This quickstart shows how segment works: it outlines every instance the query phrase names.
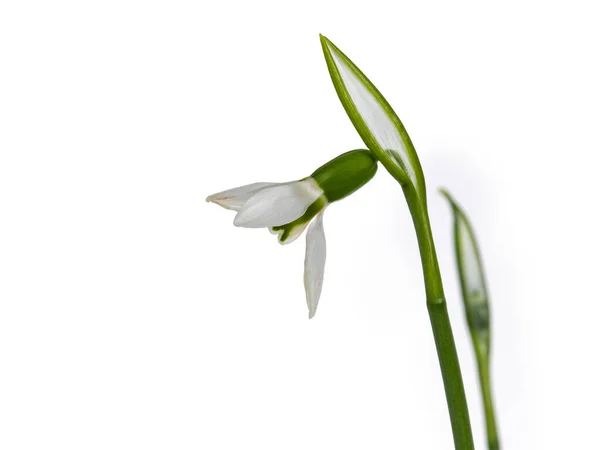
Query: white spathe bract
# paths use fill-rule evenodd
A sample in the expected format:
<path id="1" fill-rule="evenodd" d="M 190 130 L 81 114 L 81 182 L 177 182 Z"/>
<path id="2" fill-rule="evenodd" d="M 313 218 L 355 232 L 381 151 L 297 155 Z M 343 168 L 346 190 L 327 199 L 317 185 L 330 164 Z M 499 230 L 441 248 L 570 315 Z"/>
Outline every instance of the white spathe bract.
<path id="1" fill-rule="evenodd" d="M 367 146 L 390 173 L 397 180 L 403 185 L 408 184 L 413 186 L 418 193 L 424 194 L 424 181 L 418 158 L 409 136 L 402 123 L 393 109 L 371 81 L 365 75 L 344 53 L 325 37 L 321 35 L 321 42 L 328 69 L 333 83 L 339 98 L 357 131 Z"/>
<path id="2" fill-rule="evenodd" d="M 326 244 L 323 226 L 323 212 L 328 203 L 327 199 L 323 191 L 312 177 L 301 180 L 287 183 L 255 183 L 217 193 L 207 197 L 207 201 L 238 212 L 234 220 L 234 225 L 249 228 L 267 228 L 273 233 L 278 235 L 280 244 L 290 243 L 300 236 L 311 221 L 312 212 L 307 213 L 308 208 L 316 204 L 320 209 L 311 223 L 307 234 L 304 281 L 309 312 L 309 319 L 314 316 L 321 293 L 324 275 L 326 252 Z M 302 218 L 307 212 L 306 222 L 298 223 L 291 226 L 285 239 L 281 238 L 286 230 L 282 229 L 272 230 L 272 227 L 279 227 L 290 224 Z"/>
<path id="3" fill-rule="evenodd" d="M 379 146 L 386 152 L 397 152 L 399 159 L 404 163 L 402 169 L 406 172 L 410 179 L 416 184 L 416 179 L 414 171 L 410 163 L 410 159 L 407 147 L 402 138 L 397 127 L 379 101 L 352 69 L 340 55 L 335 48 L 329 46 L 333 60 L 339 72 L 341 78 L 348 94 L 364 123 Z"/>

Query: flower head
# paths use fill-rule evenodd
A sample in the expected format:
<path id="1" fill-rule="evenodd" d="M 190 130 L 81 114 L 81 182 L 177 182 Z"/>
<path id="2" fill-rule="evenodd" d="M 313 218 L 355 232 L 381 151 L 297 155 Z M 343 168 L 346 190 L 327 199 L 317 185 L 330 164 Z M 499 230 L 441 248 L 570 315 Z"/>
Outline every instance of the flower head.
<path id="1" fill-rule="evenodd" d="M 228 190 L 211 195 L 206 200 L 237 212 L 234 221 L 235 226 L 250 228 L 268 228 L 273 234 L 277 234 L 279 243 L 288 244 L 297 239 L 308 226 L 304 270 L 304 282 L 310 319 L 314 316 L 321 295 L 326 257 L 326 243 L 323 225 L 323 214 L 328 205 L 349 195 L 364 185 L 375 175 L 377 168 L 376 160 L 368 150 L 355 150 L 345 153 L 323 165 L 310 176 L 296 181 L 281 183 L 255 183 Z"/>

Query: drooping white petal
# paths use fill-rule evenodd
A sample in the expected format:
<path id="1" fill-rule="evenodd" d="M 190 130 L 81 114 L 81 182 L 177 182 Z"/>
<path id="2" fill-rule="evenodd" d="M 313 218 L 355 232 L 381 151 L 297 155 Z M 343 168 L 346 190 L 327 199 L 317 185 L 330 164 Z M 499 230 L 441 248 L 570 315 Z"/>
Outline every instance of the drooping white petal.
<path id="1" fill-rule="evenodd" d="M 304 283 L 306 294 L 306 298 L 309 311 L 309 319 L 315 315 L 322 289 L 326 256 L 326 242 L 323 225 L 323 218 L 324 210 L 318 214 L 309 227 L 306 237 L 306 252 L 304 266 Z"/>
<path id="2" fill-rule="evenodd" d="M 236 216 L 233 225 L 249 228 L 255 228 L 279 226 L 289 223 L 301 217 L 306 211 L 310 205 L 323 195 L 323 191 L 311 177 L 304 180 L 263 188 L 246 201 Z"/>
<path id="3" fill-rule="evenodd" d="M 217 193 L 207 197 L 205 201 L 215 203 L 227 209 L 239 211 L 245 202 L 258 191 L 266 187 L 274 186 L 280 183 L 257 182 Z"/>

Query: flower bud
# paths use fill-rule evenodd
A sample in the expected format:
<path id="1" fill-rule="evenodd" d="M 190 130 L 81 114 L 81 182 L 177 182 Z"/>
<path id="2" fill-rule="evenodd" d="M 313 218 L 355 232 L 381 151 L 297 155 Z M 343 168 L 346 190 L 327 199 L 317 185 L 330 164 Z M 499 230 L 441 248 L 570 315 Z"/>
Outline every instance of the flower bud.
<path id="1" fill-rule="evenodd" d="M 477 351 L 487 358 L 489 354 L 490 330 L 490 311 L 487 290 L 482 261 L 472 225 L 464 212 L 448 192 L 442 189 L 440 191 L 450 203 L 454 218 L 454 231 L 455 251 L 464 306 L 468 325 Z"/>
<path id="2" fill-rule="evenodd" d="M 377 161 L 371 152 L 367 150 L 353 150 L 342 154 L 318 168 L 311 176 L 317 183 L 323 191 L 329 203 L 339 200 L 353 193 L 367 183 L 375 174 L 377 170 Z"/>

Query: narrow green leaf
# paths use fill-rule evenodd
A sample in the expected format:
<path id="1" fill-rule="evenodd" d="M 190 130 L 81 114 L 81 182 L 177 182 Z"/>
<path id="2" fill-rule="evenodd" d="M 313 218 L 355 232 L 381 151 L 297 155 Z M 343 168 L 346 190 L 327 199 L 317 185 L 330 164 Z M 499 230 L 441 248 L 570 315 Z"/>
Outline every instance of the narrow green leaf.
<path id="1" fill-rule="evenodd" d="M 321 35 L 321 43 L 329 72 L 338 95 L 348 115 L 364 142 L 390 173 L 395 178 L 403 185 L 411 185 L 424 197 L 425 189 L 422 171 L 416 152 L 408 134 L 400 120 L 390 105 L 376 88 L 352 61 L 328 39 Z"/>

